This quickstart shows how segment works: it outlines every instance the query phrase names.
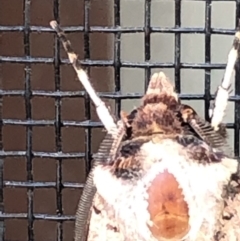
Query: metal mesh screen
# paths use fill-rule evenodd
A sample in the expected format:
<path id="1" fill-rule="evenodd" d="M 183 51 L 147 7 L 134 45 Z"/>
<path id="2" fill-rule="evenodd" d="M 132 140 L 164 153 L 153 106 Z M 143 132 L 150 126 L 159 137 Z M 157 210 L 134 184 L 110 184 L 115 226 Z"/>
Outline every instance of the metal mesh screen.
<path id="1" fill-rule="evenodd" d="M 145 89 L 154 68 L 174 69 L 174 79 L 177 91 L 183 100 L 204 100 L 205 117 L 207 115 L 210 100 L 214 97 L 211 93 L 211 70 L 225 69 L 225 64 L 213 63 L 211 59 L 211 36 L 216 35 L 233 35 L 236 29 L 211 28 L 212 1 L 208 0 L 203 1 L 205 5 L 205 26 L 201 28 L 181 27 L 182 10 L 181 10 L 182 0 L 173 0 L 175 7 L 175 27 L 151 26 L 151 15 L 153 0 L 144 0 L 144 22 L 144 26 L 138 27 L 121 27 L 121 0 L 115 0 L 110 3 L 111 23 L 98 23 L 105 13 L 103 9 L 96 13 L 92 6 L 98 4 L 98 8 L 102 7 L 101 1 L 79 0 L 71 1 L 72 12 L 77 4 L 79 8 L 78 23 L 72 26 L 68 23 L 69 15 L 73 14 L 68 8 L 70 3 L 62 0 L 42 1 L 42 7 L 40 11 L 40 1 L 29 0 L 8 2 L 0 0 L 0 8 L 5 18 L 12 18 L 19 13 L 22 23 L 0 20 L 0 40 L 3 35 L 13 34 L 8 38 L 23 42 L 19 48 L 20 54 L 14 53 L 8 54 L 7 50 L 0 49 L 0 78 L 1 82 L 0 97 L 1 104 L 0 141 L 0 239 L 9 241 L 18 240 L 46 240 L 68 240 L 73 237 L 74 215 L 81 189 L 84 184 L 84 179 L 91 166 L 92 153 L 96 151 L 103 134 L 101 130 L 102 125 L 97 118 L 88 96 L 77 82 L 76 78 L 58 40 L 48 25 L 49 20 L 55 19 L 62 23 L 65 18 L 64 30 L 68 33 L 82 60 L 82 64 L 88 69 L 99 95 L 108 103 L 117 116 L 121 109 L 122 100 L 138 99 L 143 95 L 139 93 L 121 93 L 121 68 L 138 68 L 144 70 Z M 181 37 L 185 34 L 203 34 L 205 38 L 205 63 L 188 63 L 181 61 Z M 152 33 L 165 33 L 174 34 L 174 62 L 152 62 L 151 57 L 151 37 Z M 139 62 L 126 61 L 121 59 L 121 45 L 122 35 L 142 33 L 144 36 L 144 62 Z M 204 70 L 204 94 L 181 94 L 181 71 L 184 69 Z M 234 129 L 234 146 L 235 154 L 239 157 L 240 101 L 239 103 L 240 82 L 235 80 L 235 95 L 231 96 L 230 101 L 234 102 L 234 123 L 227 123 L 228 128 Z M 45 90 L 43 79 L 40 86 L 35 86 L 34 73 L 38 70 L 44 72 L 42 65 L 49 65 L 53 74 L 40 77 L 45 79 L 51 87 Z M 96 59 L 91 55 L 95 48 L 102 49 L 112 48 L 113 51 L 109 59 L 103 59 L 100 53 Z M 35 57 L 33 43 L 37 49 L 49 43 L 46 51 L 50 52 L 50 56 Z M 235 3 L 235 20 L 236 26 L 240 17 L 240 0 L 227 0 Z M 51 198 L 55 201 L 51 208 L 47 208 L 51 199 L 45 199 L 45 193 L 35 190 L 52 190 Z M 95 40 L 90 38 L 94 34 L 101 34 L 112 37 L 112 44 L 96 35 Z M 53 170 L 54 179 L 43 179 L 44 173 Z M 5 72 L 13 72 L 12 76 L 19 76 L 14 79 L 6 78 Z M 74 112 L 82 112 L 77 121 L 73 120 Z M 42 144 L 46 143 L 46 148 L 33 144 L 37 141 Z M 22 208 L 19 212 L 20 199 L 25 200 Z M 22 74 L 17 75 L 17 66 L 21 66 Z M 72 161 L 71 170 L 69 174 L 67 164 Z M 112 74 L 105 75 L 97 71 L 108 71 Z M 49 148 L 49 132 L 53 139 Z M 82 176 L 76 180 L 72 176 L 79 175 L 80 171 Z M 240 77 L 240 71 L 236 71 L 236 80 Z M 22 176 L 15 178 L 19 171 L 22 170 Z M 52 106 L 51 114 L 48 114 L 48 106 Z M 17 88 L 12 82 L 21 82 Z M 36 41 L 42 36 L 47 36 L 46 39 Z M 18 117 L 11 114 L 16 112 L 20 113 Z M 81 148 L 74 148 L 76 142 Z M 34 16 L 39 24 L 34 24 Z M 44 111 L 41 101 L 45 102 Z M 40 177 L 36 177 L 37 168 Z M 68 66 L 68 73 L 63 69 Z M 71 89 L 64 88 L 71 84 Z M 13 45 L 5 45 L 12 49 Z M 23 128 L 16 131 L 17 126 Z M 46 200 L 39 203 L 40 198 Z M 95 73 L 91 68 L 97 68 Z M 38 112 L 44 113 L 39 117 Z M 20 189 L 25 191 L 18 194 Z M 36 40 L 31 39 L 34 34 Z M 8 207 L 8 202 L 13 205 Z M 21 34 L 18 38 L 15 34 Z M 35 99 L 41 100 L 35 103 Z M 69 147 L 65 147 L 66 141 Z M 71 132 L 65 133 L 72 128 Z M 14 3 L 16 8 L 14 13 Z"/>

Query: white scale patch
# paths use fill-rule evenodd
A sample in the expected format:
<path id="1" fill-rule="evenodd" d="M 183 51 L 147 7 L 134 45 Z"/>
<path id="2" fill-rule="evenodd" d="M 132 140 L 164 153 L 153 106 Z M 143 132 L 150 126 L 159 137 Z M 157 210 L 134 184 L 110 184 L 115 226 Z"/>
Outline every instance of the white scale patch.
<path id="1" fill-rule="evenodd" d="M 147 241 L 156 241 L 146 224 L 150 224 L 150 216 L 147 210 L 148 205 L 147 201 L 148 195 L 146 191 L 151 184 L 156 175 L 166 170 L 174 175 L 183 191 L 185 199 L 189 206 L 190 224 L 190 232 L 181 240 L 191 241 L 195 241 L 202 226 L 206 226 L 209 236 L 214 235 L 209 232 L 214 230 L 216 211 L 216 205 L 221 204 L 221 192 L 223 184 L 227 183 L 232 172 L 229 168 L 222 163 L 214 163 L 210 165 L 202 165 L 186 159 L 188 158 L 179 144 L 170 140 L 166 140 L 161 143 L 156 143 L 150 142 L 143 144 L 141 151 L 146 158 L 142 162 L 143 170 L 143 177 L 139 180 L 124 180 L 113 176 L 108 167 L 97 166 L 94 171 L 94 181 L 98 192 L 115 211 L 115 217 L 121 231 L 126 237 L 124 241 L 130 240 Z M 234 164 L 233 170 L 237 169 L 237 163 L 233 162 Z"/>

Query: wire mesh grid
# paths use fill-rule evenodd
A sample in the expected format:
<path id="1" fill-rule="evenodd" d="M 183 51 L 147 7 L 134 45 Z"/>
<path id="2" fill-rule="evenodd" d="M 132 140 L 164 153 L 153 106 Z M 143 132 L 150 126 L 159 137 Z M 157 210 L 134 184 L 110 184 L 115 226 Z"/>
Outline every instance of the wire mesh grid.
<path id="1" fill-rule="evenodd" d="M 0 188 L 0 239 L 5 241 L 5 225 L 7 219 L 22 219 L 27 220 L 27 240 L 35 241 L 34 224 L 36 220 L 56 221 L 56 241 L 67 240 L 63 226 L 64 222 L 76 220 L 74 215 L 68 215 L 64 213 L 62 194 L 64 189 L 81 189 L 85 183 L 64 182 L 62 176 L 62 166 L 64 160 L 81 158 L 85 159 L 85 173 L 89 173 L 92 157 L 92 129 L 102 127 L 100 122 L 92 120 L 90 100 L 84 91 L 62 91 L 61 86 L 60 66 L 69 64 L 67 59 L 61 57 L 61 46 L 58 40 L 54 35 L 54 52 L 53 57 L 32 57 L 31 52 L 30 34 L 35 33 L 47 33 L 54 34 L 50 27 L 42 26 L 32 26 L 30 20 L 31 0 L 24 0 L 22 11 L 24 18 L 24 24 L 16 26 L 0 25 L 0 33 L 23 32 L 24 53 L 22 57 L 0 55 L 0 64 L 13 63 L 23 64 L 25 69 L 24 84 L 24 89 L 12 90 L 0 89 L 1 104 L 4 97 L 14 97 L 19 96 L 24 98 L 25 108 L 25 119 L 0 118 Z M 211 63 L 211 36 L 215 34 L 228 35 L 234 35 L 235 29 L 211 28 L 212 1 L 209 0 L 201 1 L 205 3 L 205 26 L 201 28 L 187 28 L 181 26 L 181 0 L 175 0 L 175 27 L 152 27 L 151 22 L 151 9 L 153 0 L 144 0 L 144 27 L 121 27 L 121 0 L 113 0 L 114 26 L 92 26 L 89 21 L 92 1 L 83 0 L 83 24 L 78 26 L 63 27 L 67 33 L 83 33 L 84 47 L 82 64 L 88 69 L 92 67 L 112 67 L 114 71 L 114 92 L 98 92 L 101 97 L 114 100 L 116 114 L 120 113 L 122 100 L 141 98 L 141 93 L 129 93 L 125 94 L 121 92 L 121 68 L 140 68 L 145 70 L 145 89 L 148 83 L 153 68 L 174 68 L 174 73 L 176 89 L 182 100 L 204 100 L 205 116 L 207 116 L 209 102 L 213 97 L 210 92 L 211 80 L 210 70 L 225 68 L 225 64 Z M 181 36 L 187 33 L 205 34 L 205 63 L 187 63 L 181 61 Z M 170 63 L 151 61 L 151 33 L 170 33 L 175 35 L 174 50 L 174 61 Z M 141 62 L 123 61 L 120 54 L 121 46 L 121 36 L 127 33 L 144 33 L 144 55 L 145 61 Z M 95 60 L 91 59 L 90 33 L 114 34 L 113 59 L 109 60 Z M 32 90 L 31 76 L 32 65 L 49 64 L 54 66 L 54 91 Z M 181 69 L 204 69 L 204 94 L 181 94 Z M 27 188 L 27 212 L 18 213 L 6 212 L 5 207 L 4 188 Z M 41 188 L 51 188 L 56 190 L 56 214 L 34 212 L 34 190 Z M 25 126 L 26 143 L 24 151 L 14 150 L 9 151 L 5 150 L 3 143 L 4 134 L 2 130 L 4 126 Z M 64 152 L 62 146 L 62 131 L 63 127 L 76 127 L 84 129 L 84 152 Z M 35 151 L 33 147 L 33 128 L 49 126 L 54 127 L 55 147 L 55 152 Z M 33 158 L 49 158 L 57 161 L 56 174 L 56 181 L 50 182 L 34 181 Z M 84 98 L 84 121 L 68 121 L 62 119 L 62 102 L 63 98 Z M 15 158 L 22 157 L 26 158 L 26 181 L 4 180 L 4 162 L 6 158 Z M 32 101 L 33 97 L 45 97 L 54 99 L 55 111 L 55 119 L 33 119 L 33 110 Z M 236 156 L 239 156 L 240 103 L 240 82 L 235 80 L 235 94 L 229 100 L 235 102 L 234 117 L 234 123 L 227 123 L 228 128 L 234 129 L 234 148 Z M 53 0 L 53 17 L 61 23 L 59 11 L 60 0 Z M 240 16 L 240 0 L 231 0 L 236 3 L 235 21 L 237 26 Z M 236 71 L 236 80 L 240 77 L 240 71 Z"/>

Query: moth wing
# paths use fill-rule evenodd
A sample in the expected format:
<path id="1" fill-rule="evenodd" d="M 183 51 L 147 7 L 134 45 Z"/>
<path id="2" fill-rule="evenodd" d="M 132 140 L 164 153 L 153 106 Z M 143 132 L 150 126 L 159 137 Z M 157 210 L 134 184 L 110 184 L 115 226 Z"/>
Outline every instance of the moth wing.
<path id="1" fill-rule="evenodd" d="M 113 213 L 114 213 L 112 207 L 107 204 L 107 203 L 97 192 L 95 195 L 92 207 L 89 228 L 88 237 L 87 241 L 111 240 L 118 241 L 124 241 L 124 238 L 119 231 L 115 222 L 114 216 Z"/>

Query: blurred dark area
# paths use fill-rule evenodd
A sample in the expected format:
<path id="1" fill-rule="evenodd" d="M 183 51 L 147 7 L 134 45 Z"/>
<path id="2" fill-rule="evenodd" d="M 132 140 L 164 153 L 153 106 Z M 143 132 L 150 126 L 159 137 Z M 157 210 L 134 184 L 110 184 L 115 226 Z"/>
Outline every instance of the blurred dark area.
<path id="1" fill-rule="evenodd" d="M 3 171 L 3 182 L 14 181 L 28 183 L 30 174 L 33 183 L 47 183 L 58 182 L 61 188 L 62 183 L 84 183 L 86 176 L 86 163 L 84 158 L 68 158 L 60 160 L 53 158 L 32 158 L 31 163 L 24 157 L 14 157 L 8 156 L 4 158 Z M 81 188 L 62 188 L 60 193 L 55 187 L 33 188 L 33 199 L 29 205 L 29 193 L 27 187 L 23 185 L 23 187 L 13 187 L 5 186 L 3 190 L 3 213 L 28 213 L 32 204 L 33 214 L 60 215 L 75 215 L 78 202 L 81 192 Z M 31 130 L 32 134 L 31 147 L 33 152 L 48 152 L 53 153 L 60 149 L 65 153 L 84 153 L 86 149 L 86 132 L 82 126 L 62 126 L 56 142 L 56 127 L 52 125 L 33 126 Z M 34 241 L 73 240 L 74 230 L 74 221 L 65 221 L 59 224 L 54 220 L 37 219 L 33 221 L 33 232 L 29 226 L 30 221 L 26 218 L 17 219 L 7 218 L 4 222 L 5 228 L 4 239 L 10 241 L 22 241 L 29 240 L 29 232 L 34 234 Z M 84 0 L 61 0 L 57 1 L 41 0 L 30 1 L 29 14 L 28 18 L 30 26 L 36 26 L 49 27 L 49 22 L 54 19 L 54 12 L 57 6 L 61 26 L 84 26 Z M 60 111 L 61 121 L 69 121 L 78 122 L 86 120 L 85 102 L 83 97 L 76 97 L 70 98 L 64 97 L 57 101 L 54 97 L 38 96 L 32 96 L 30 102 L 32 120 L 57 120 L 56 104 Z M 26 63 L 19 63 L 6 61 L 0 63 L 0 75 L 1 87 L 2 91 L 19 90 L 25 91 L 25 77 Z M 54 65 L 50 63 L 29 63 L 31 91 L 46 91 L 50 92 L 56 90 Z M 3 124 L 2 129 L 3 151 L 26 151 L 29 147 L 26 131 L 27 126 L 22 124 Z M 26 20 L 25 9 L 27 1 L 19 0 L 0 0 L 0 26 L 24 26 Z M 54 58 L 54 32 L 44 31 L 46 32 L 30 32 L 30 57 L 35 58 Z M 9 57 L 24 57 L 24 33 L 20 31 L 0 31 L 0 56 Z M 26 120 L 26 105 L 24 96 L 14 95 L 2 95 L 2 118 L 6 120 Z M 90 59 L 112 59 L 112 34 L 90 33 Z M 113 81 L 113 70 L 108 67 L 89 67 L 92 82 L 97 91 L 112 91 Z M 92 1 L 88 25 L 112 25 L 110 12 L 111 4 L 103 4 L 99 1 Z M 61 91 L 76 91 L 83 90 L 72 67 L 66 64 L 60 64 L 60 81 L 59 85 Z M 85 57 L 83 32 L 67 34 L 81 60 Z M 94 128 L 89 135 L 95 136 L 91 140 L 91 152 L 96 152 L 99 144 L 104 136 L 102 128 Z M 91 104 L 91 120 L 98 121 L 94 108 Z M 61 58 L 67 58 L 61 45 Z M 63 210 L 58 210 L 59 206 Z M 113 104 L 108 102 L 109 106 Z"/>

